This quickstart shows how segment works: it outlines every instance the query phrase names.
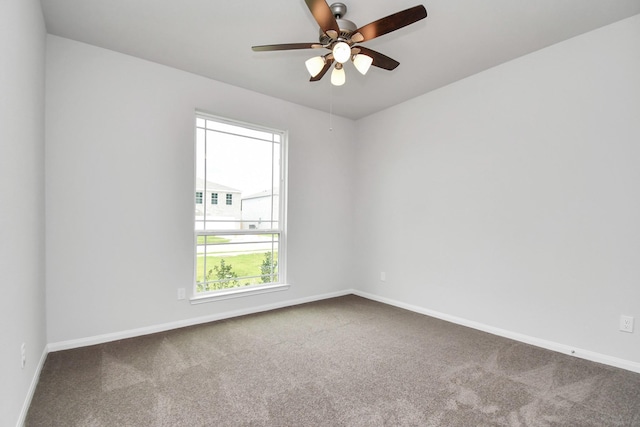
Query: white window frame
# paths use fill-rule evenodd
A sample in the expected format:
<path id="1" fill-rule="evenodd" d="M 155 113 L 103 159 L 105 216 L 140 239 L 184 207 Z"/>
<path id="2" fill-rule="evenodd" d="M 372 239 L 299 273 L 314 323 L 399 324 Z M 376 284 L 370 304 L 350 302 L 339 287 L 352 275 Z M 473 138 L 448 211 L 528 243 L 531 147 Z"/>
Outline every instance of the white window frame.
<path id="1" fill-rule="evenodd" d="M 196 110 L 194 125 L 194 162 L 198 161 L 195 149 L 197 143 L 196 141 L 197 119 L 213 120 L 224 124 L 246 128 L 252 130 L 280 135 L 280 161 L 278 199 L 279 204 L 278 229 L 265 229 L 217 230 L 199 231 L 194 228 L 193 281 L 192 296 L 190 300 L 191 304 L 197 304 L 214 301 L 286 290 L 291 286 L 286 281 L 287 249 L 287 179 L 288 141 L 288 132 L 220 117 Z M 203 292 L 197 292 L 197 266 L 197 239 L 199 235 L 211 235 L 222 236 L 239 234 L 253 235 L 262 234 L 278 234 L 278 282 Z M 194 165 L 194 190 L 195 186 L 195 163 Z"/>

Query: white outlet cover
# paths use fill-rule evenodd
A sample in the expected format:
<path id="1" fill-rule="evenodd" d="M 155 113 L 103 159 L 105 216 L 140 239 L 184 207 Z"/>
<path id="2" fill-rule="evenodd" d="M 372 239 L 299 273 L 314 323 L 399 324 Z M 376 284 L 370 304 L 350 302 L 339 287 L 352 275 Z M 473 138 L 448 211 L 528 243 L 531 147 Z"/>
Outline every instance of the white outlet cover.
<path id="1" fill-rule="evenodd" d="M 633 331 L 634 322 L 634 318 L 630 316 L 626 316 L 622 315 L 620 317 L 620 323 L 619 327 L 620 331 L 632 333 Z"/>

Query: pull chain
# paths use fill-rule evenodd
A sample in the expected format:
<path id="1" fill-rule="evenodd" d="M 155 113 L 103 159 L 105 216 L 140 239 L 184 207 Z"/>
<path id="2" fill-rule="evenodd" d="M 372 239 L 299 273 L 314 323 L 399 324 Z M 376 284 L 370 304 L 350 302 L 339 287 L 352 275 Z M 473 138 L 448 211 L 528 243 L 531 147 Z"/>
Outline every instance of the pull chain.
<path id="1" fill-rule="evenodd" d="M 333 86 L 331 83 L 330 88 L 330 103 L 329 122 L 329 131 L 333 131 L 332 123 L 332 119 L 333 99 Z"/>

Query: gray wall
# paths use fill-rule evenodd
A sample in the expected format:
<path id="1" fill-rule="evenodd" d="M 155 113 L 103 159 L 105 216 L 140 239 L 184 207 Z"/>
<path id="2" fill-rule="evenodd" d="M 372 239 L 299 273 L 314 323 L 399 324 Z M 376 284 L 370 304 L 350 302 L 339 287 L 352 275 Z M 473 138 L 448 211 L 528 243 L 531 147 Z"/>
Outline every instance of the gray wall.
<path id="1" fill-rule="evenodd" d="M 0 425 L 15 425 L 18 421 L 31 384 L 34 379 L 46 345 L 45 328 L 45 297 L 44 278 L 45 264 L 44 241 L 44 130 L 45 30 L 39 0 L 3 0 L 0 4 L 0 285 L 3 291 L 0 300 L 0 323 L 2 343 L 0 347 Z M 21 343 L 26 343 L 27 361 L 25 368 L 21 368 Z"/>
<path id="2" fill-rule="evenodd" d="M 618 332 L 619 314 L 640 316 L 640 18 L 636 16 L 504 64 L 356 122 L 359 137 L 356 175 L 356 258 L 364 292 L 492 327 L 629 361 L 640 363 L 640 333 Z M 379 280 L 382 271 L 387 275 L 386 283 Z"/>
<path id="3" fill-rule="evenodd" d="M 354 159 L 354 122 L 337 117 L 330 133 L 326 114 L 146 61 L 54 36 L 47 36 L 47 153 L 46 157 L 47 243 L 47 322 L 49 343 L 57 343 L 152 326 L 326 294 L 350 288 L 353 284 L 351 231 L 353 198 L 350 189 Z M 288 281 L 293 285 L 288 291 L 197 305 L 177 300 L 177 287 L 193 287 L 193 234 L 194 120 L 195 108 L 223 117 L 289 131 Z M 164 206 L 150 214 L 149 207 Z"/>

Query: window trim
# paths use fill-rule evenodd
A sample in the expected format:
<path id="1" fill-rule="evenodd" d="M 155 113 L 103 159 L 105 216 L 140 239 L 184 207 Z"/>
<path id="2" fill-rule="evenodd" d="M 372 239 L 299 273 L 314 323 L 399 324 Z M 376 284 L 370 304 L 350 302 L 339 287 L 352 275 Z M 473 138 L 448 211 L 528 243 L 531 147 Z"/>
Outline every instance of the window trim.
<path id="1" fill-rule="evenodd" d="M 245 287 L 225 289 L 214 291 L 210 291 L 210 293 L 203 293 L 200 295 L 197 294 L 190 298 L 190 304 L 195 305 L 210 302 L 230 299 L 250 296 L 268 293 L 288 290 L 291 284 L 281 283 L 269 283 L 271 284 L 249 286 Z"/>
<path id="2" fill-rule="evenodd" d="M 193 263 L 192 296 L 188 299 L 192 305 L 208 302 L 255 295 L 273 292 L 288 290 L 290 286 L 287 281 L 287 233 L 288 153 L 288 131 L 266 127 L 249 123 L 217 116 L 197 109 L 194 116 L 194 177 L 193 181 L 195 190 L 197 155 L 196 157 L 197 123 L 198 119 L 212 120 L 221 123 L 257 131 L 279 135 L 279 141 L 272 141 L 280 146 L 280 169 L 273 173 L 279 173 L 278 203 L 279 213 L 278 221 L 279 229 L 262 229 L 259 233 L 279 234 L 278 243 L 278 269 L 279 281 L 265 284 L 259 284 L 241 287 L 202 292 L 198 293 L 196 289 L 197 237 L 198 231 L 194 229 Z M 248 230 L 216 230 L 211 232 L 218 235 L 225 234 L 255 234 L 256 230 L 246 229 Z M 206 197 L 203 193 L 203 202 Z"/>

